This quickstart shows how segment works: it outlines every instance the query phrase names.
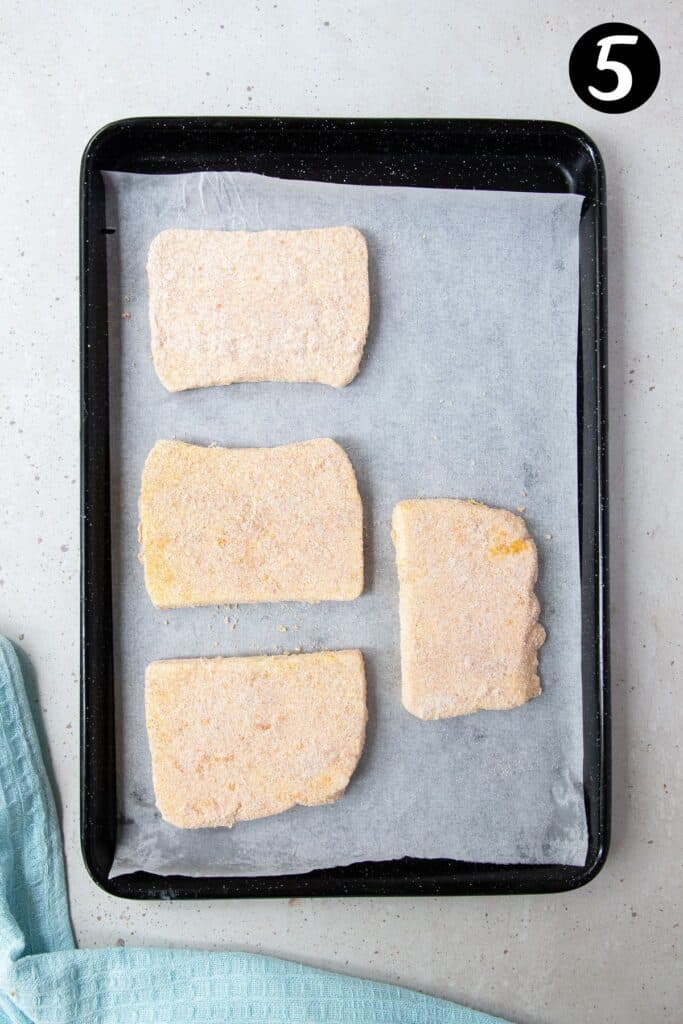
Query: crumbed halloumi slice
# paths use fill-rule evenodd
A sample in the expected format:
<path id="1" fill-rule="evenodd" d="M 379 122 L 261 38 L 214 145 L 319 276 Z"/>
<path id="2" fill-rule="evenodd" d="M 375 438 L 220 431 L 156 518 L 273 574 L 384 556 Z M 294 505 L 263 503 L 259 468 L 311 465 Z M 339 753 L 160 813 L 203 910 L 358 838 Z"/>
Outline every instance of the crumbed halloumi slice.
<path id="1" fill-rule="evenodd" d="M 395 543 L 400 589 L 402 700 L 407 710 L 421 719 L 435 719 L 466 714 L 484 709 L 507 709 L 519 706 L 540 693 L 537 652 L 546 635 L 538 620 L 540 607 L 533 590 L 537 577 L 537 550 L 522 518 L 505 510 L 493 508 L 471 501 L 454 499 L 404 500 L 394 508 L 392 535 Z"/>
<path id="2" fill-rule="evenodd" d="M 363 587 L 362 505 L 352 465 L 342 448 L 329 438 L 269 448 L 234 449 L 198 446 L 170 440 L 157 441 L 144 464 L 139 505 L 141 557 L 147 589 L 154 604 L 161 608 L 216 604 L 291 601 L 351 600 L 359 596 Z"/>
<path id="3" fill-rule="evenodd" d="M 252 381 L 319 382 L 342 388 L 357 375 L 367 335 L 369 317 L 368 250 L 362 233 L 351 226 L 303 230 L 250 232 L 167 229 L 152 239 L 147 262 L 152 356 L 157 374 L 168 391 Z"/>
<path id="4" fill-rule="evenodd" d="M 150 744 L 156 802 L 165 820 L 181 828 L 232 826 L 235 822 L 275 815 L 294 806 L 333 803 L 345 790 L 363 750 L 367 717 L 364 661 L 359 650 L 290 655 L 156 661 L 147 667 L 145 697 L 147 729 Z"/>

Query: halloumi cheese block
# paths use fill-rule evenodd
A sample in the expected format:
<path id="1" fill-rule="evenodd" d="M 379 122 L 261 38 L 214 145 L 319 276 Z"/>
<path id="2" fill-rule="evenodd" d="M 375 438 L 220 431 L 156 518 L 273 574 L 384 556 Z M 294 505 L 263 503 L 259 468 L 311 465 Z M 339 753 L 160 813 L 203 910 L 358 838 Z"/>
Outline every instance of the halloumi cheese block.
<path id="1" fill-rule="evenodd" d="M 148 256 L 149 304 L 153 363 L 160 379 L 169 391 L 250 381 L 322 382 L 339 388 L 349 383 L 357 374 L 366 339 L 369 319 L 368 250 L 362 233 L 351 226 L 291 231 L 247 231 L 165 230 L 153 239 Z"/>
<path id="2" fill-rule="evenodd" d="M 538 568 L 536 547 L 520 516 L 468 500 L 448 499 L 400 501 L 393 513 L 393 533 L 399 577 L 402 679 L 402 701 L 407 710 L 421 719 L 435 719 L 467 714 L 483 709 L 507 709 L 519 706 L 540 693 L 537 652 L 546 636 L 538 620 L 540 607 L 534 592 Z"/>
<path id="3" fill-rule="evenodd" d="M 362 753 L 367 718 L 365 673 L 362 653 L 357 650 L 292 655 L 156 661 L 147 667 L 145 695 L 147 729 L 151 751 L 156 802 L 165 820 L 181 828 L 231 826 L 236 822 L 276 815 L 298 804 L 313 805 L 334 802 L 344 791 Z"/>
<path id="4" fill-rule="evenodd" d="M 363 587 L 362 505 L 352 465 L 342 448 L 329 438 L 269 448 L 234 449 L 193 445 L 169 440 L 158 441 L 145 461 L 139 505 L 141 557 L 147 589 L 154 604 L 161 608 L 216 604 L 291 601 L 351 600 L 359 596 Z"/>

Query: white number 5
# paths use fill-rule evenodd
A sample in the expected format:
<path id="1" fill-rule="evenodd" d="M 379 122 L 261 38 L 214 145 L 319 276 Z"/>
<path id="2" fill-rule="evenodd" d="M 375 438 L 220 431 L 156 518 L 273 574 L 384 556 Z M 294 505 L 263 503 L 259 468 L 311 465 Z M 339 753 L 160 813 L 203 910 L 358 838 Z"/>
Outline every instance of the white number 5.
<path id="1" fill-rule="evenodd" d="M 609 91 L 603 91 L 589 85 L 588 90 L 593 97 L 601 101 L 616 101 L 625 98 L 632 88 L 633 80 L 631 71 L 627 65 L 619 61 L 609 59 L 610 48 L 614 45 L 635 45 L 638 40 L 638 35 L 613 35 L 605 37 L 598 41 L 599 52 L 596 66 L 598 70 L 612 70 L 617 76 L 617 83 L 614 89 Z"/>

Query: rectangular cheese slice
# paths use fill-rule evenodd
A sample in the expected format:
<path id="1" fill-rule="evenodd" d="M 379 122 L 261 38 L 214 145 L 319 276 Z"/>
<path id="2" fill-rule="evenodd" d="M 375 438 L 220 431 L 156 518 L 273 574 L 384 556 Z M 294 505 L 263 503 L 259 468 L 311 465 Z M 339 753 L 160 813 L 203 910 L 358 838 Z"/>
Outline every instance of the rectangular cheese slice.
<path id="1" fill-rule="evenodd" d="M 147 728 L 151 752 L 156 802 L 165 820 L 181 828 L 231 826 L 236 822 L 276 815 L 298 804 L 309 805 L 330 803 L 343 794 L 363 750 L 367 716 L 364 662 L 359 650 L 294 655 L 174 660 L 154 662 L 147 667 L 145 697 Z"/>
<path id="2" fill-rule="evenodd" d="M 145 461 L 139 505 L 141 555 L 147 589 L 154 604 L 161 608 L 216 604 L 291 601 L 351 600 L 359 596 L 363 587 L 362 505 L 353 468 L 343 449 L 331 439 L 322 439 L 271 448 L 234 449 L 198 446 L 170 440 L 158 441 Z"/>
<path id="3" fill-rule="evenodd" d="M 338 387 L 346 385 L 356 376 L 367 336 L 369 313 L 367 247 L 363 235 L 352 226 L 293 231 L 247 231 L 165 230 L 151 242 L 147 263 L 152 357 L 158 376 L 169 391 L 249 381 L 320 382 Z"/>
<path id="4" fill-rule="evenodd" d="M 401 501 L 393 511 L 393 531 L 400 587 L 402 701 L 407 710 L 421 719 L 434 719 L 466 714 L 482 709 L 508 709 L 522 704 L 540 693 L 536 654 L 546 635 L 538 623 L 539 605 L 534 593 L 538 565 L 536 548 L 521 516 L 467 500 L 435 499 Z"/>

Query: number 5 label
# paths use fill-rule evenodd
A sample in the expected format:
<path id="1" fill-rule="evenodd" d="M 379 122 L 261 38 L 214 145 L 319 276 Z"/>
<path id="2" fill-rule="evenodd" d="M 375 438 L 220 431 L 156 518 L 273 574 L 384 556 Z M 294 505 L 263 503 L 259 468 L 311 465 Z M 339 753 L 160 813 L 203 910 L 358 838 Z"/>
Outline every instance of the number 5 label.
<path id="1" fill-rule="evenodd" d="M 602 91 L 589 84 L 588 90 L 594 98 L 605 101 L 616 101 L 625 98 L 631 90 L 633 78 L 630 68 L 625 64 L 619 61 L 608 59 L 611 46 L 628 45 L 635 45 L 639 39 L 637 34 L 631 35 L 614 35 L 608 36 L 598 41 L 599 52 L 596 66 L 598 70 L 613 71 L 617 76 L 617 83 L 612 91 Z"/>
<path id="2" fill-rule="evenodd" d="M 608 113 L 623 113 L 636 109 L 652 95 L 659 80 L 660 62 L 655 46 L 646 34 L 630 25 L 616 23 L 600 25 L 584 34 L 575 45 L 569 61 L 569 72 L 572 85 L 578 96 L 593 109 Z"/>

